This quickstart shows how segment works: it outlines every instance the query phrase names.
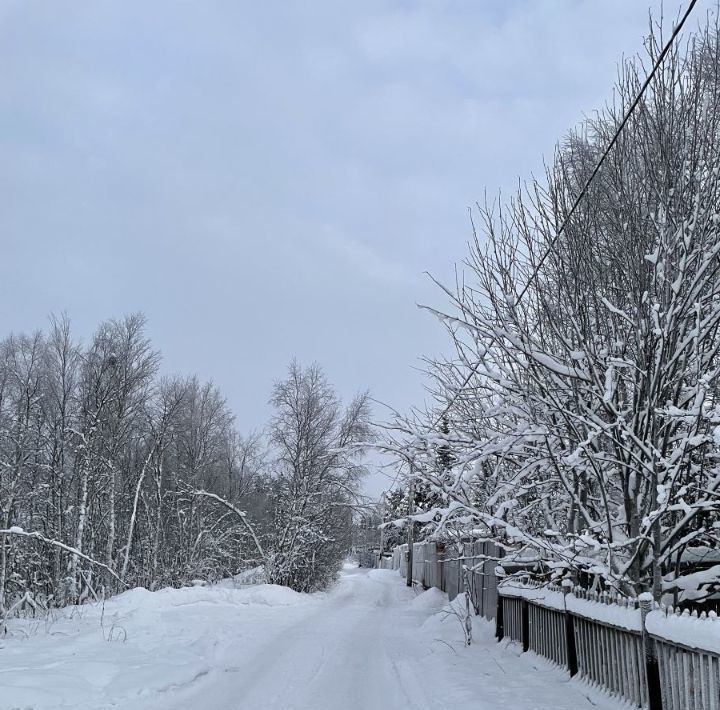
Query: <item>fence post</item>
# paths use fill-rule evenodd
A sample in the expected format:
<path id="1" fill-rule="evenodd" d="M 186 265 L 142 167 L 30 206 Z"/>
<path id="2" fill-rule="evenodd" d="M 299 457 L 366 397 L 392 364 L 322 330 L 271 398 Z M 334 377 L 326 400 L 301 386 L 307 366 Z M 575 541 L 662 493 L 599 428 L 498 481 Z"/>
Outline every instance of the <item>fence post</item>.
<path id="1" fill-rule="evenodd" d="M 447 587 L 445 579 L 445 567 L 444 563 L 445 553 L 445 545 L 441 543 L 437 543 L 436 547 L 437 553 L 437 572 L 436 577 L 438 584 L 438 588 L 443 591 L 447 592 Z"/>
<path id="2" fill-rule="evenodd" d="M 503 600 L 498 590 L 496 606 L 496 631 L 495 635 L 497 640 L 500 641 L 504 638 L 504 630 L 503 607 Z"/>
<path id="3" fill-rule="evenodd" d="M 571 676 L 575 676 L 578 672 L 577 652 L 574 625 L 574 616 L 567 609 L 567 596 L 570 592 L 572 588 L 572 581 L 569 579 L 564 579 L 562 582 L 563 593 L 565 602 L 565 632 L 568 668 Z"/>
<path id="4" fill-rule="evenodd" d="M 529 604 L 527 599 L 523 597 L 521 601 L 521 632 L 523 652 L 527 652 L 529 649 Z"/>
<path id="5" fill-rule="evenodd" d="M 653 595 L 649 592 L 644 592 L 639 597 L 639 601 L 642 623 L 642 635 L 646 669 L 646 674 L 648 689 L 649 710 L 662 710 L 662 696 L 658 662 L 656 654 L 654 641 L 647 631 L 646 626 L 646 618 L 648 614 L 653 608 Z"/>

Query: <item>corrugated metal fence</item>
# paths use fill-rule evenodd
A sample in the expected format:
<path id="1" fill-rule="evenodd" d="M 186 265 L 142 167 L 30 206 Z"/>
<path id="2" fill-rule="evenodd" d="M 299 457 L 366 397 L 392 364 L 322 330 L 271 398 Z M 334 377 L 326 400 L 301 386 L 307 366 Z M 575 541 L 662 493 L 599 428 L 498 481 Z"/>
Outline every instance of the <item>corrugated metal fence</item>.
<path id="1" fill-rule="evenodd" d="M 504 554 L 504 550 L 493 541 L 454 544 L 430 543 L 415 543 L 413 547 L 413 580 L 425 588 L 436 587 L 446 592 L 451 600 L 464 591 L 467 584 L 470 598 L 477 614 L 481 615 L 490 620 L 496 618 L 498 579 L 494 572 L 499 560 Z M 407 545 L 396 547 L 393 553 L 391 568 L 398 569 L 404 577 L 407 573 Z M 464 571 L 467 567 L 467 578 Z"/>

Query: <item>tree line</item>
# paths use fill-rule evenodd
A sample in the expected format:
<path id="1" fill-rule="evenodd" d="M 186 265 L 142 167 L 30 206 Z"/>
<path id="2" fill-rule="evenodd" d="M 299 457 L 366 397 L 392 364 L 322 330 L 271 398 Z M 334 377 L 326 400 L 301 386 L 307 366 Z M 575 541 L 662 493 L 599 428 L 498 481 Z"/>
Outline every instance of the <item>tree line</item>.
<path id="1" fill-rule="evenodd" d="M 473 215 L 473 235 L 463 273 L 455 288 L 442 287 L 451 308 L 433 311 L 446 328 L 453 346 L 451 358 L 431 361 L 428 369 L 432 406 L 390 422 L 385 447 L 433 493 L 435 517 L 422 517 L 428 535 L 484 535 L 536 553 L 545 560 L 544 573 L 630 594 L 651 589 L 656 599 L 672 594 L 676 602 L 698 600 L 720 589 L 720 560 L 715 553 L 720 532 L 720 132 L 720 33 L 717 24 L 708 24 L 671 49 L 578 205 L 574 204 L 662 50 L 662 28 L 654 27 L 645 43 L 646 55 L 622 64 L 612 101 L 561 142 L 542 179 L 531 180 L 508 202 L 479 205 Z M 437 466 L 437 446 L 449 446 L 456 460 L 451 467 Z M 441 412 L 450 428 L 440 431 Z"/>
<path id="2" fill-rule="evenodd" d="M 322 588 L 333 579 L 348 548 L 352 514 L 364 468 L 359 443 L 370 439 L 368 395 L 361 394 L 344 407 L 320 367 L 291 363 L 284 378 L 275 383 L 271 394 L 272 418 L 260 433 L 244 436 L 235 429 L 233 415 L 218 388 L 193 376 L 160 377 L 160 356 L 147 337 L 145 317 L 136 314 L 102 323 L 85 346 L 74 339 L 68 318 L 52 318 L 47 332 L 11 335 L 0 342 L 0 622 L 21 605 L 41 607 L 78 603 L 140 584 L 149 589 L 223 577 L 260 565 L 269 581 L 306 591 Z"/>

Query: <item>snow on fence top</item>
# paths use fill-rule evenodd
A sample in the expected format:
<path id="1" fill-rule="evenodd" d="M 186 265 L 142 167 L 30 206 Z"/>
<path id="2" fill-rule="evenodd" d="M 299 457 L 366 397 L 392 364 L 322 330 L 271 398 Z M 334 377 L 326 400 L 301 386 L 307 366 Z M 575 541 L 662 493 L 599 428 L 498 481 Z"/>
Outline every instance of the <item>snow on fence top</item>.
<path id="1" fill-rule="evenodd" d="M 699 616 L 696 611 L 691 614 L 688 610 L 683 611 L 670 607 L 650 612 L 646 618 L 646 627 L 648 632 L 657 638 L 707 653 L 720 654 L 720 622 L 715 612 L 711 611 L 707 614 L 703 611 Z"/>
<path id="2" fill-rule="evenodd" d="M 504 597 L 520 597 L 544 607 L 560 611 L 567 611 L 592 621 L 596 621 L 628 631 L 642 632 L 641 614 L 636 599 L 630 599 L 607 593 L 598 594 L 576 587 L 566 595 L 558 585 L 533 582 L 522 583 L 512 579 L 503 583 L 499 588 L 500 595 Z"/>

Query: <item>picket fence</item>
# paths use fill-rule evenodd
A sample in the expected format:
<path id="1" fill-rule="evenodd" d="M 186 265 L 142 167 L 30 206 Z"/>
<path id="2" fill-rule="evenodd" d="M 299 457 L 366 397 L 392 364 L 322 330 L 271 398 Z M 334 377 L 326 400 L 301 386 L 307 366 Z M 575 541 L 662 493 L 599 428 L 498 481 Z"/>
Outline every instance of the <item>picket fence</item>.
<path id="1" fill-rule="evenodd" d="M 413 581 L 425 588 L 436 587 L 448 593 L 450 600 L 467 589 L 477 614 L 495 622 L 497 640 L 507 638 L 522 645 L 523 651 L 533 651 L 589 683 L 634 706 L 654 710 L 720 710 L 720 621 L 714 613 L 697 615 L 659 607 L 650 600 L 629 599 L 608 594 L 596 594 L 580 588 L 534 583 L 528 579 L 501 582 L 495 573 L 499 558 L 503 557 L 503 550 L 490 540 L 454 546 L 431 543 L 416 543 L 413 548 Z M 399 571 L 402 576 L 407 576 L 407 545 L 396 547 L 391 556 L 376 557 L 375 566 Z M 687 643 L 696 635 L 698 642 Z"/>

